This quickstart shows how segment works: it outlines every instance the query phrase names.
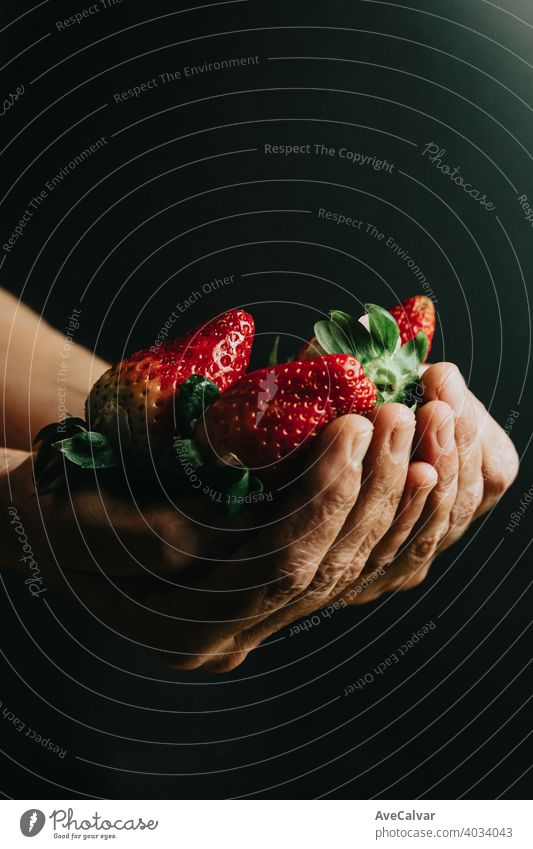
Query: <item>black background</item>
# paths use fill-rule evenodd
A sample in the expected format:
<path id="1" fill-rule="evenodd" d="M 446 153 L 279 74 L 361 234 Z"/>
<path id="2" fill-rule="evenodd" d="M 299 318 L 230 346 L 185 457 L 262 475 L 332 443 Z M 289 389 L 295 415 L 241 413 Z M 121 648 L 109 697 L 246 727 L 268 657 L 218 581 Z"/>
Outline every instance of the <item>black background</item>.
<path id="1" fill-rule="evenodd" d="M 14 578 L 4 576 L 0 616 L 3 654 L 0 689 L 2 705 L 69 751 L 62 761 L 1 720 L 1 792 L 10 797 L 216 798 L 229 796 L 442 798 L 531 797 L 531 579 L 528 512 L 512 535 L 505 528 L 533 479 L 526 452 L 530 429 L 530 312 L 526 288 L 533 269 L 533 236 L 516 196 L 532 193 L 532 113 L 533 7 L 525 0 L 494 4 L 481 0 L 412 0 L 408 5 L 356 0 L 333 2 L 136 3 L 126 0 L 60 32 L 55 23 L 85 6 L 52 0 L 35 7 L 3 0 L 1 99 L 23 83 L 26 92 L 1 119 L 1 243 L 5 242 L 33 196 L 78 153 L 103 135 L 108 142 L 50 192 L 1 266 L 1 282 L 62 329 L 74 307 L 83 309 L 77 339 L 112 360 L 153 340 L 175 304 L 212 279 L 235 274 L 235 282 L 199 299 L 181 316 L 178 331 L 233 305 L 249 306 L 259 327 L 254 359 L 261 364 L 277 333 L 288 355 L 319 315 L 333 306 L 356 313 L 365 300 L 387 305 L 423 289 L 406 263 L 370 235 L 318 219 L 321 206 L 372 223 L 409 253 L 431 283 L 440 323 L 432 358 L 457 361 L 472 387 L 502 424 L 517 410 L 511 434 L 523 458 L 520 478 L 496 510 L 437 561 L 422 588 L 339 613 L 307 633 L 289 637 L 288 630 L 256 651 L 241 668 L 224 677 L 162 671 L 107 628 L 54 594 L 41 605 Z M 392 174 L 325 156 L 266 156 L 264 144 L 310 144 L 347 148 L 394 163 Z M 393 667 L 353 695 L 343 696 L 344 688 L 382 662 L 430 619 L 438 626 Z M 491 213 L 451 182 L 421 152 L 429 141 L 446 150 L 443 159 L 497 206 Z M 162 84 L 158 74 L 229 57 L 258 55 L 259 63 Z M 155 77 L 159 86 L 118 104 L 113 95 Z"/>

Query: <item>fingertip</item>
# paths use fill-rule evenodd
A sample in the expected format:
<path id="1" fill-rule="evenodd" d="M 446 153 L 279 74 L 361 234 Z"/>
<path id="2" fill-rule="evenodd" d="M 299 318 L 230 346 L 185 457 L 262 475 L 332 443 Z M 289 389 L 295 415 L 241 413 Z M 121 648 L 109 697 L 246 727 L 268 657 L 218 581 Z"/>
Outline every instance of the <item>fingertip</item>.
<path id="1" fill-rule="evenodd" d="M 347 486 L 351 485 L 348 480 L 350 476 L 345 473 L 351 469 L 356 472 L 361 465 L 372 438 L 373 428 L 372 423 L 365 418 L 355 414 L 349 414 L 333 420 L 324 430 L 318 439 L 310 456 L 307 469 L 312 476 L 320 479 L 320 487 L 326 486 L 328 481 L 335 481 L 338 485 L 343 478 Z"/>
<path id="2" fill-rule="evenodd" d="M 467 385 L 457 365 L 450 362 L 442 362 L 433 365 L 426 371 L 423 378 L 425 397 L 429 400 L 441 400 L 447 403 L 453 410 L 457 417 L 462 414 L 468 393 Z"/>
<path id="3" fill-rule="evenodd" d="M 417 413 L 416 419 L 419 426 L 422 424 L 425 427 L 438 427 L 450 418 L 453 418 L 453 411 L 449 404 L 441 400 L 432 400 L 421 406 Z"/>
<path id="4" fill-rule="evenodd" d="M 423 461 L 416 461 L 410 464 L 408 473 L 407 484 L 411 490 L 414 496 L 424 493 L 427 494 L 438 484 L 438 474 L 435 468 L 430 464 Z"/>
<path id="5" fill-rule="evenodd" d="M 381 404 L 372 411 L 369 415 L 374 425 L 389 428 L 401 428 L 415 422 L 415 412 L 404 404 L 398 403 Z"/>
<path id="6" fill-rule="evenodd" d="M 374 427 L 372 422 L 365 417 L 355 414 L 349 414 L 339 417 L 332 421 L 322 433 L 319 442 L 326 444 L 335 444 L 342 443 L 352 454 L 354 447 L 370 443 Z"/>

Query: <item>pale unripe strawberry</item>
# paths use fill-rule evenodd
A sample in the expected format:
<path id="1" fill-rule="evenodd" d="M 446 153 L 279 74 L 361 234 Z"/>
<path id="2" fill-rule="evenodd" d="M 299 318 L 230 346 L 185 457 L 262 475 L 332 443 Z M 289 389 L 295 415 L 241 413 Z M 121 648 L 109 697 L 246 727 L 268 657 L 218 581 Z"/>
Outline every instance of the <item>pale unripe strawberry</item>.
<path id="1" fill-rule="evenodd" d="M 174 435 L 179 435 L 175 414 L 175 406 L 182 384 L 191 375 L 200 374 L 209 379 L 223 392 L 247 370 L 254 334 L 254 319 L 242 309 L 234 309 L 196 327 L 183 336 L 137 352 L 113 366 L 99 378 L 93 387 L 86 402 L 86 417 L 89 429 L 104 434 L 114 447 L 145 461 L 157 457 L 170 443 Z"/>

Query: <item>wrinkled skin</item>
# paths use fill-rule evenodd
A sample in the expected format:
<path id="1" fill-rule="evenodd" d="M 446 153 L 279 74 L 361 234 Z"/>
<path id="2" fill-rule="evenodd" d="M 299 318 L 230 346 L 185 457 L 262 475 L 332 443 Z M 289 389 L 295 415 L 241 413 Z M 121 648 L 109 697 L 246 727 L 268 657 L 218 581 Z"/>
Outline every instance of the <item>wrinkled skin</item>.
<path id="1" fill-rule="evenodd" d="M 419 586 L 438 553 L 458 539 L 474 519 L 492 508 L 513 481 L 519 464 L 511 441 L 466 386 L 455 365 L 441 363 L 429 367 L 424 376 L 424 402 L 415 414 L 404 406 L 389 404 L 367 418 L 349 414 L 331 423 L 315 443 L 303 482 L 275 506 L 275 516 L 255 512 L 217 531 L 207 527 L 208 504 L 185 502 L 188 515 L 177 514 L 171 503 L 135 505 L 94 482 L 81 488 L 74 485 L 69 496 L 27 499 L 32 489 L 30 458 L 14 463 L 10 476 L 13 498 L 47 583 L 67 585 L 92 614 L 140 646 L 161 663 L 182 670 L 202 668 L 216 673 L 234 670 L 267 636 L 336 600 L 356 604 L 373 601 L 386 592 Z M 15 563 L 21 554 L 16 537 L 8 535 L 8 559 Z"/>

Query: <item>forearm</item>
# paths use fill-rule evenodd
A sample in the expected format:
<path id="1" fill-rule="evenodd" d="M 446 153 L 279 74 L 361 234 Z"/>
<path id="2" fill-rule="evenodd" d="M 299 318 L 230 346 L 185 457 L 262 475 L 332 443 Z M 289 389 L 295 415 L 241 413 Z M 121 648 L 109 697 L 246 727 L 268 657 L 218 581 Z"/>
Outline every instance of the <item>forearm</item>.
<path id="1" fill-rule="evenodd" d="M 35 433 L 45 424 L 62 418 L 67 410 L 71 415 L 83 415 L 84 401 L 93 382 L 107 368 L 107 364 L 64 334 L 52 328 L 34 312 L 5 291 L 0 290 L 0 382 L 3 414 L 0 424 L 0 442 L 12 448 L 29 450 Z"/>

